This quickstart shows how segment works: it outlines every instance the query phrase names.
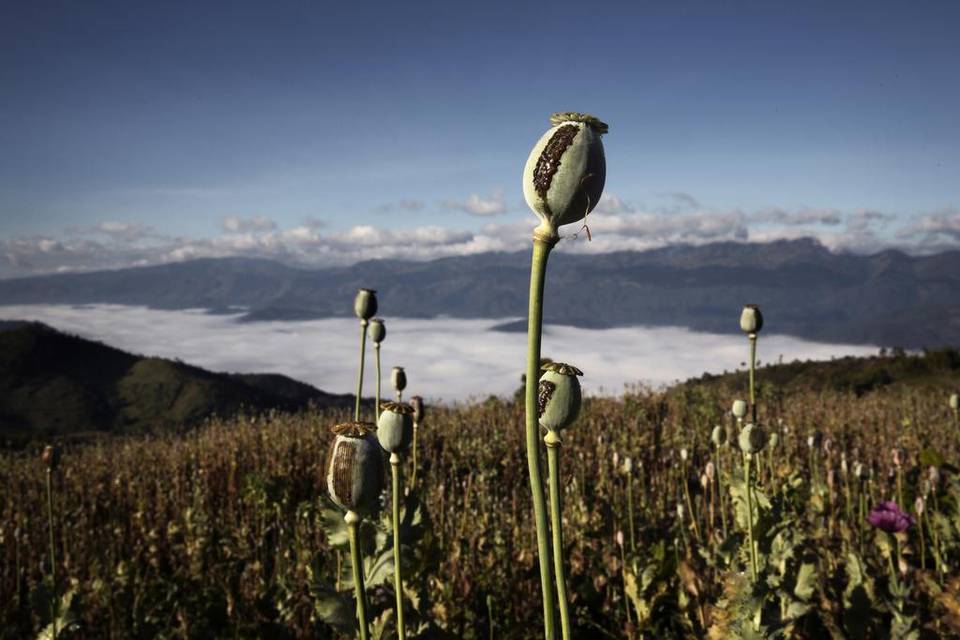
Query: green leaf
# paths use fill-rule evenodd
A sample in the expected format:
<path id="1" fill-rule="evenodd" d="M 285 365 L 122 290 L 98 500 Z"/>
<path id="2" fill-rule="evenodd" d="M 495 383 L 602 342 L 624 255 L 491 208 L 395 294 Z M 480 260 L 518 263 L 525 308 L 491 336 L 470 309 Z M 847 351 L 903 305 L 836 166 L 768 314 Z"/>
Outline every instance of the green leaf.
<path id="1" fill-rule="evenodd" d="M 814 593 L 816 580 L 816 568 L 814 564 L 810 563 L 803 563 L 800 567 L 797 575 L 796 582 L 793 592 L 796 597 L 805 602 L 810 600 Z"/>
<path id="2" fill-rule="evenodd" d="M 314 609 L 317 617 L 325 623 L 333 627 L 343 634 L 354 635 L 357 630 L 356 602 L 345 594 L 335 592 L 326 588 L 322 588 L 314 591 Z"/>

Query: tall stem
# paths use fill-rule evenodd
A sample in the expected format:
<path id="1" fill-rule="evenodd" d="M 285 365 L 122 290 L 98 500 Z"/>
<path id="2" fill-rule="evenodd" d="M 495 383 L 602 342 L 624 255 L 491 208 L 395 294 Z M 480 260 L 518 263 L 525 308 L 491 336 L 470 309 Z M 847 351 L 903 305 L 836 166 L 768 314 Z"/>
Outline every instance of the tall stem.
<path id="1" fill-rule="evenodd" d="M 717 448 L 717 482 L 719 497 L 719 508 L 721 515 L 721 520 L 724 540 L 727 536 L 727 525 L 725 503 L 722 479 L 723 479 L 722 462 L 723 455 L 719 445 Z"/>
<path id="2" fill-rule="evenodd" d="M 355 410 L 355 421 L 360 421 L 360 409 L 364 368 L 365 352 L 365 345 L 368 322 L 366 319 L 360 319 L 361 328 L 360 333 L 360 346 L 359 369 L 357 381 L 357 386 Z"/>
<path id="3" fill-rule="evenodd" d="M 52 495 L 52 469 L 48 467 L 46 475 L 47 502 L 49 533 L 50 559 L 51 587 L 52 638 L 57 638 L 57 633 L 58 602 L 57 597 L 56 565 L 55 540 Z"/>
<path id="4" fill-rule="evenodd" d="M 362 562 L 358 536 L 358 526 L 360 519 L 359 515 L 353 511 L 347 511 L 344 519 L 347 525 L 351 557 L 352 573 L 355 590 L 356 607 L 361 640 L 368 640 L 367 612 Z"/>
<path id="5" fill-rule="evenodd" d="M 744 465 L 745 489 L 747 495 L 748 509 L 747 514 L 748 536 L 748 540 L 750 555 L 752 581 L 756 583 L 758 579 L 757 561 L 755 554 L 753 524 L 753 506 L 751 480 L 751 461 L 748 453 L 745 457 Z"/>
<path id="6" fill-rule="evenodd" d="M 411 462 L 412 468 L 410 483 L 410 489 L 415 488 L 417 473 L 417 440 L 419 425 L 419 423 L 415 421 L 413 425 L 412 440 L 411 446 L 412 452 L 412 458 Z"/>
<path id="7" fill-rule="evenodd" d="M 751 410 L 751 415 L 753 424 L 757 425 L 757 409 L 755 393 L 755 371 L 756 351 L 757 333 L 751 333 L 748 335 L 750 346 L 749 375 L 749 399 Z"/>
<path id="8" fill-rule="evenodd" d="M 683 472 L 682 483 L 687 510 L 691 519 L 698 544 L 702 544 L 702 539 L 699 528 L 697 515 L 693 508 L 693 505 L 689 491 L 688 480 L 688 474 L 686 462 L 683 462 Z"/>
<path id="9" fill-rule="evenodd" d="M 554 242 L 535 236 L 534 240 L 531 267 L 528 321 L 528 341 L 525 386 L 525 441 L 536 529 L 544 615 L 544 631 L 546 640 L 555 640 L 555 609 L 550 561 L 551 554 L 539 452 L 537 401 L 541 347 L 543 296 L 548 256 Z"/>
<path id="10" fill-rule="evenodd" d="M 399 514 L 400 510 L 401 481 L 400 472 L 400 456 L 396 453 L 391 453 L 390 460 L 392 471 L 392 512 L 394 571 L 396 599 L 397 627 L 399 640 L 405 640 L 404 615 L 402 597 L 403 591 L 401 569 L 400 544 L 400 518 Z"/>
<path id="11" fill-rule="evenodd" d="M 563 552 L 560 491 L 559 486 L 559 449 L 561 442 L 559 435 L 553 431 L 549 431 L 544 439 L 547 449 L 549 481 L 550 512 L 553 543 L 554 570 L 555 574 L 563 640 L 571 640 L 571 628 L 569 608 L 565 584 L 565 574 L 563 562 Z"/>
<path id="12" fill-rule="evenodd" d="M 380 346 L 379 342 L 374 344 L 376 359 L 376 397 L 375 420 L 379 422 L 381 399 L 381 357 Z"/>
<path id="13" fill-rule="evenodd" d="M 631 554 L 636 554 L 635 530 L 634 523 L 634 508 L 633 501 L 632 478 L 632 469 L 627 475 L 627 496 L 628 506 L 629 530 L 631 549 Z"/>

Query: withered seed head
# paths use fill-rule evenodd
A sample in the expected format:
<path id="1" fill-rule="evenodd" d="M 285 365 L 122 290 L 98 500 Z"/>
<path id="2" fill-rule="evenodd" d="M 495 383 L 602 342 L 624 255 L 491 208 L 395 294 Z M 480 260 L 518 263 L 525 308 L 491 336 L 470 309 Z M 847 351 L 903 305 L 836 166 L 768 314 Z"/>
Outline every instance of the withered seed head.
<path id="1" fill-rule="evenodd" d="M 42 452 L 42 459 L 49 471 L 56 471 L 59 465 L 62 455 L 62 451 L 59 445 L 47 445 Z"/>
<path id="2" fill-rule="evenodd" d="M 374 434 L 376 428 L 372 423 L 358 422 L 350 422 L 337 425 L 330 430 L 335 434 L 330 450 L 327 468 L 327 488 L 332 501 L 346 511 L 355 511 L 361 513 L 367 513 L 375 510 L 379 495 L 384 485 L 383 468 L 380 447 Z"/>
<path id="3" fill-rule="evenodd" d="M 424 417 L 424 406 L 422 398 L 419 396 L 412 396 L 409 401 L 410 405 L 414 410 L 413 419 L 416 424 L 421 424 Z"/>

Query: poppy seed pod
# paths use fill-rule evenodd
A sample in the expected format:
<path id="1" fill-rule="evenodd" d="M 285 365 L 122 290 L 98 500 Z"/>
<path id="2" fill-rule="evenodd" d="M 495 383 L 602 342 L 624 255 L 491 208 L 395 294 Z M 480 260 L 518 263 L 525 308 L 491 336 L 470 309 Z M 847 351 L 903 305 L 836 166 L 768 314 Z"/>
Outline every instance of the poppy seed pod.
<path id="1" fill-rule="evenodd" d="M 633 470 L 633 463 L 632 458 L 628 456 L 624 460 L 622 465 L 621 470 L 624 475 L 630 475 Z"/>
<path id="2" fill-rule="evenodd" d="M 759 453 L 764 447 L 766 443 L 766 435 L 763 429 L 759 425 L 747 424 L 740 432 L 738 440 L 740 448 L 743 452 L 750 454 Z"/>
<path id="3" fill-rule="evenodd" d="M 392 368 L 391 377 L 391 381 L 393 386 L 396 391 L 401 392 L 407 387 L 407 381 L 404 369 L 403 367 L 396 366 Z"/>
<path id="4" fill-rule="evenodd" d="M 50 471 L 54 471 L 58 468 L 62 453 L 60 447 L 56 445 L 47 445 L 42 452 L 42 460 Z"/>
<path id="5" fill-rule="evenodd" d="M 579 412 L 581 403 L 581 389 L 578 378 L 584 373 L 574 366 L 562 363 L 552 362 L 541 366 L 543 373 L 539 382 L 537 405 L 539 424 L 551 431 L 559 431 L 568 426 L 575 420 Z"/>
<path id="6" fill-rule="evenodd" d="M 756 334 L 762 329 L 763 323 L 763 316 L 758 306 L 753 304 L 748 304 L 742 309 L 740 320 L 740 327 L 743 332 L 749 334 Z"/>
<path id="7" fill-rule="evenodd" d="M 952 393 L 949 398 L 949 404 L 950 408 L 956 411 L 960 408 L 960 396 L 956 393 Z"/>
<path id="8" fill-rule="evenodd" d="M 362 320 L 370 320 L 377 313 L 377 302 L 375 290 L 360 288 L 357 292 L 354 303 L 354 311 L 356 316 Z"/>
<path id="9" fill-rule="evenodd" d="M 542 135 L 531 151 L 523 171 L 523 194 L 528 205 L 542 222 L 536 230 L 549 238 L 556 238 L 558 227 L 583 219 L 598 203 L 605 184 L 605 157 L 601 136 L 609 131 L 607 125 L 589 114 L 572 112 L 554 113 L 550 119 L 552 127 Z"/>
<path id="10" fill-rule="evenodd" d="M 747 413 L 747 403 L 743 400 L 737 400 L 733 401 L 732 411 L 733 415 L 738 418 L 744 418 Z"/>
<path id="11" fill-rule="evenodd" d="M 778 448 L 780 440 L 779 433 L 774 432 L 770 435 L 768 443 L 771 449 L 775 449 Z"/>
<path id="12" fill-rule="evenodd" d="M 384 484 L 382 460 L 379 445 L 374 434 L 375 428 L 374 424 L 363 422 L 350 422 L 337 425 L 331 429 L 335 436 L 330 449 L 327 470 L 327 486 L 329 495 L 333 502 L 346 511 L 367 512 L 374 510 Z"/>
<path id="13" fill-rule="evenodd" d="M 413 419 L 416 424 L 422 424 L 424 416 L 424 407 L 422 398 L 419 396 L 412 396 L 409 401 L 409 403 L 413 410 Z"/>
<path id="14" fill-rule="evenodd" d="M 381 405 L 381 411 L 377 426 L 377 437 L 382 448 L 389 453 L 400 453 L 406 450 L 412 441 L 413 431 L 413 419 L 414 409 L 408 405 L 394 402 L 386 402 Z"/>
<path id="15" fill-rule="evenodd" d="M 385 339 L 386 333 L 385 326 L 381 318 L 374 318 L 370 320 L 369 329 L 369 334 L 372 341 L 378 345 Z"/>
<path id="16" fill-rule="evenodd" d="M 722 426 L 718 425 L 713 428 L 711 435 L 711 440 L 716 447 L 722 446 L 726 441 L 726 431 Z"/>

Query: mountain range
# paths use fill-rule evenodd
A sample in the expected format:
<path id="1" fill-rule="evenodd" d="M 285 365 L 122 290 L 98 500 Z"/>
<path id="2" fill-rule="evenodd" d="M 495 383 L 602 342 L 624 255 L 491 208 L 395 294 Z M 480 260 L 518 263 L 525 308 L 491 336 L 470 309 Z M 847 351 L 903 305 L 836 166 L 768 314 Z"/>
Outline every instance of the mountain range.
<path id="1" fill-rule="evenodd" d="M 640 252 L 619 252 L 593 255 L 556 251 L 550 258 L 545 297 L 545 322 L 592 328 L 636 325 L 685 327 L 695 330 L 726 333 L 738 331 L 739 312 L 744 303 L 759 304 L 765 316 L 765 331 L 822 341 L 912 348 L 960 345 L 960 250 L 928 256 L 910 256 L 894 249 L 867 256 L 831 252 L 812 238 L 766 243 L 725 242 L 697 246 L 683 245 Z M 205 259 L 103 272 L 63 274 L 0 281 L 0 305 L 113 303 L 167 309 L 205 308 L 214 313 L 242 313 L 242 321 L 291 320 L 350 315 L 356 288 L 376 288 L 383 314 L 402 317 L 516 318 L 526 316 L 530 255 L 523 252 L 478 254 L 425 261 L 372 260 L 337 268 L 307 269 L 254 258 Z M 507 330 L 524 327 L 518 323 L 502 327 Z"/>
<path id="2" fill-rule="evenodd" d="M 160 427 L 183 427 L 198 423 L 212 415 L 228 416 L 241 411 L 259 412 L 274 409 L 293 411 L 309 407 L 353 407 L 353 396 L 329 394 L 282 375 L 215 373 L 177 361 L 135 355 L 103 344 L 63 333 L 39 323 L 17 322 L 0 322 L 0 435 L 6 438 L 23 439 L 44 435 L 91 432 L 127 433 L 152 431 Z"/>

